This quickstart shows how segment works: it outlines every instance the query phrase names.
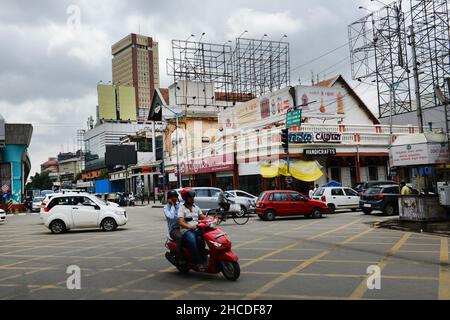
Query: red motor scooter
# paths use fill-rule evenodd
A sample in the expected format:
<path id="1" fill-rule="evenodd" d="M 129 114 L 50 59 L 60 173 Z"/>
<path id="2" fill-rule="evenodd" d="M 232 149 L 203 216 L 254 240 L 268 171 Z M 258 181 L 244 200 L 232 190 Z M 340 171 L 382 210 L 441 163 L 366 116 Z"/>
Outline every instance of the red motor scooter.
<path id="1" fill-rule="evenodd" d="M 238 263 L 238 257 L 231 249 L 232 244 L 229 238 L 225 232 L 217 227 L 217 219 L 208 217 L 200 221 L 197 226 L 199 229 L 203 229 L 203 238 L 209 249 L 209 253 L 205 253 L 209 256 L 208 266 L 204 272 L 209 273 L 217 273 L 222 272 L 225 278 L 229 280 L 234 281 L 238 279 L 240 275 L 240 267 Z M 187 248 L 182 248 L 183 256 L 187 263 L 180 263 L 176 257 L 176 242 L 171 239 L 167 239 L 166 246 L 169 250 L 165 255 L 168 261 L 174 265 L 181 273 L 186 273 L 192 270 L 199 272 L 194 263 L 192 255 Z"/>

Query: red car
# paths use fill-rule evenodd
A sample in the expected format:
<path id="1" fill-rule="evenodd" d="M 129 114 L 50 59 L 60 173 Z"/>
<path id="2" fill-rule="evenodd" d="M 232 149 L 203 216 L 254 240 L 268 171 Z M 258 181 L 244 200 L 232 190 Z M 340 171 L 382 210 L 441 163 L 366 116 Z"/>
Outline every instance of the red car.
<path id="1" fill-rule="evenodd" d="M 322 214 L 328 214 L 329 210 L 324 202 L 310 199 L 295 191 L 281 190 L 274 190 L 270 191 L 266 191 L 260 194 L 257 201 L 256 208 L 256 212 L 259 217 L 264 220 L 274 220 L 276 216 L 290 216 L 303 215 L 308 217 L 317 218 L 322 217 Z"/>

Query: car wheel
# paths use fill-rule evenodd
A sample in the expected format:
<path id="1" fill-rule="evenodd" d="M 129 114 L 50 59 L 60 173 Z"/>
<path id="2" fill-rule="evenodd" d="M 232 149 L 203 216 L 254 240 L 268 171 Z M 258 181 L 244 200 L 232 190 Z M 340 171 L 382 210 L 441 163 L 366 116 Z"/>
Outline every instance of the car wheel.
<path id="1" fill-rule="evenodd" d="M 243 205 L 241 205 L 241 208 L 239 212 L 235 212 L 237 213 L 235 215 L 239 218 L 240 218 L 246 215 L 247 211 L 246 207 Z"/>
<path id="2" fill-rule="evenodd" d="M 373 211 L 370 209 L 362 209 L 362 212 L 367 215 L 371 213 Z"/>
<path id="3" fill-rule="evenodd" d="M 391 204 L 387 204 L 385 207 L 383 213 L 384 211 L 384 214 L 389 216 L 394 214 L 394 210 L 395 211 L 393 206 Z"/>
<path id="4" fill-rule="evenodd" d="M 323 214 L 322 210 L 319 208 L 314 208 L 311 213 L 310 216 L 314 219 L 321 218 Z"/>
<path id="5" fill-rule="evenodd" d="M 106 218 L 102 221 L 101 226 L 101 228 L 105 231 L 110 232 L 108 231 L 113 231 L 117 229 L 117 225 L 116 221 L 112 218 Z"/>
<path id="6" fill-rule="evenodd" d="M 65 232 L 66 231 L 66 227 L 65 223 L 61 220 L 56 220 L 52 222 L 51 223 L 49 227 L 52 233 L 56 234 L 60 234 Z"/>
<path id="7" fill-rule="evenodd" d="M 336 209 L 335 205 L 331 203 L 326 206 L 328 206 L 329 212 L 330 214 L 334 214 Z"/>
<path id="8" fill-rule="evenodd" d="M 271 210 L 269 210 L 265 212 L 264 216 L 264 220 L 271 221 L 273 221 L 274 220 L 276 216 L 275 211 Z"/>

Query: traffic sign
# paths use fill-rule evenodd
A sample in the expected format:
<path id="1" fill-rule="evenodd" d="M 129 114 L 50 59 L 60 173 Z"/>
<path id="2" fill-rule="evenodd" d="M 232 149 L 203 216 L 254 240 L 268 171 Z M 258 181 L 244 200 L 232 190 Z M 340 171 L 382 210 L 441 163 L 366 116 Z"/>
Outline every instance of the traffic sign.
<path id="1" fill-rule="evenodd" d="M 298 109 L 296 110 L 290 111 L 287 113 L 286 120 L 286 128 L 289 128 L 294 125 L 296 126 L 300 126 L 301 124 L 302 109 Z"/>
<path id="2" fill-rule="evenodd" d="M 1 189 L 3 193 L 7 193 L 9 190 L 9 186 L 5 184 L 1 187 Z"/>

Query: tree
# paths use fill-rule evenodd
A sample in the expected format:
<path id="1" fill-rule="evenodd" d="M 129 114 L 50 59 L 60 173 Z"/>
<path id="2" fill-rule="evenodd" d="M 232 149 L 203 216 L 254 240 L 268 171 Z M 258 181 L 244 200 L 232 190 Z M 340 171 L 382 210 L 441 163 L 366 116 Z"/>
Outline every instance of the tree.
<path id="1" fill-rule="evenodd" d="M 53 183 L 49 176 L 49 172 L 45 172 L 41 174 L 37 173 L 33 176 L 31 178 L 31 182 L 30 182 L 26 185 L 26 189 L 29 190 L 48 190 L 52 189 L 53 185 Z"/>

